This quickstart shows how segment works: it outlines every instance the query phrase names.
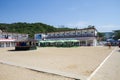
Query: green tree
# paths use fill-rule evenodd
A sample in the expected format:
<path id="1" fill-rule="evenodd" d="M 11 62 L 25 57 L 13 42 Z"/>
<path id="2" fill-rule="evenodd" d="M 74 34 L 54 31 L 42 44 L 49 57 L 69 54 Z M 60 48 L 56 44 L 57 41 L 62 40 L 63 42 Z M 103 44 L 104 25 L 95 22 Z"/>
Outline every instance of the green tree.
<path id="1" fill-rule="evenodd" d="M 96 27 L 92 25 L 88 25 L 88 28 L 94 28 Z"/>
<path id="2" fill-rule="evenodd" d="M 116 40 L 120 39 L 120 30 L 116 30 L 115 32 L 114 30 L 114 37 L 112 37 Z"/>
<path id="3" fill-rule="evenodd" d="M 98 37 L 98 41 L 104 41 L 105 39 L 104 38 L 105 34 L 100 32 L 97 33 Z"/>

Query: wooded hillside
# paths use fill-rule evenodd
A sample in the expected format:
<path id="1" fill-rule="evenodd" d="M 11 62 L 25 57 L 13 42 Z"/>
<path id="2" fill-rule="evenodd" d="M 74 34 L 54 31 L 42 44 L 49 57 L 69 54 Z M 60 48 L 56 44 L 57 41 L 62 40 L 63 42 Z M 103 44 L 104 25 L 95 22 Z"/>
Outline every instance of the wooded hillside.
<path id="1" fill-rule="evenodd" d="M 61 28 L 57 28 L 53 26 L 42 23 L 27 23 L 17 22 L 19 23 L 14 23 L 8 24 L 4 23 L 0 23 L 0 29 L 5 32 L 10 32 L 15 33 L 13 32 L 18 33 L 26 33 L 30 35 L 30 37 L 33 37 L 35 33 L 43 33 L 52 32 L 61 31 L 74 30 L 71 28 L 67 28 L 65 27 Z"/>

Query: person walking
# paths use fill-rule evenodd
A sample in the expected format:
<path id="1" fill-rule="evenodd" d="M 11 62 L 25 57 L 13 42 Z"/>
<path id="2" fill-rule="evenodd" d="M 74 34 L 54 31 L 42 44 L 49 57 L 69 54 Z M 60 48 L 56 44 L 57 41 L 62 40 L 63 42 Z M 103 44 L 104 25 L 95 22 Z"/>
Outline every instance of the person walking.
<path id="1" fill-rule="evenodd" d="M 108 44 L 109 50 L 111 47 L 111 43 L 109 41 Z"/>
<path id="2" fill-rule="evenodd" d="M 118 45 L 119 47 L 120 49 L 120 41 Z"/>

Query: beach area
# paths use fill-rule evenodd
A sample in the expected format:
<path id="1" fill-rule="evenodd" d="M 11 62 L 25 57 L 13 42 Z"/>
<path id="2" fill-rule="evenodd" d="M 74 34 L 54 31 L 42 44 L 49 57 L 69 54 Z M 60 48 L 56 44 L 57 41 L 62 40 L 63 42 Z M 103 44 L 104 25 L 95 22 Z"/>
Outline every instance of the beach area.
<path id="1" fill-rule="evenodd" d="M 66 48 L 48 47 L 38 47 L 38 49 L 37 50 L 23 51 L 14 51 L 14 47 L 12 48 L 0 48 L 0 80 L 27 80 L 25 79 L 34 80 L 72 80 L 79 79 L 84 80 L 88 78 L 94 71 L 112 51 L 114 48 L 113 46 L 110 50 L 108 47 L 104 47 L 100 46 L 102 47 L 76 47 Z"/>

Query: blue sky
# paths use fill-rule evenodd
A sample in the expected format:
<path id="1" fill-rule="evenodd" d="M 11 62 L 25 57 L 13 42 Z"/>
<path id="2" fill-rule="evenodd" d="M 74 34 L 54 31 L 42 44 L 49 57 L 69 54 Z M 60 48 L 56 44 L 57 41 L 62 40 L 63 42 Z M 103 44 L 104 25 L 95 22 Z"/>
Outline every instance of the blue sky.
<path id="1" fill-rule="evenodd" d="M 52 25 L 56 26 L 60 26 L 63 25 L 69 27 L 76 28 L 83 28 L 88 26 L 89 25 L 94 25 L 98 30 L 103 32 L 104 31 L 106 32 L 118 29 L 120 29 L 120 0 L 0 0 L 0 23 L 5 23 L 24 22 L 28 22 L 32 23 L 37 22 L 41 22 Z"/>

